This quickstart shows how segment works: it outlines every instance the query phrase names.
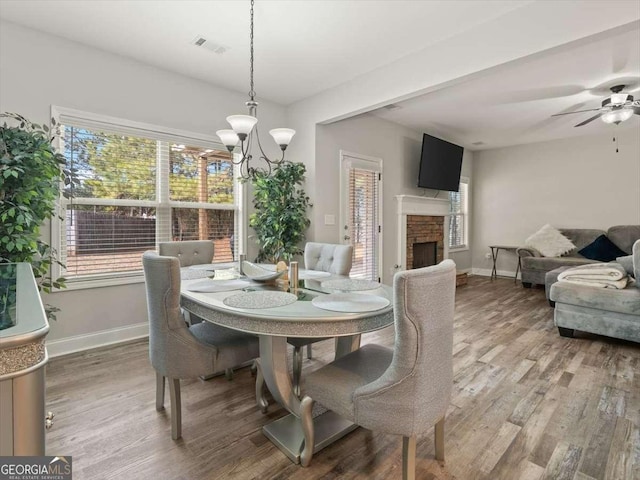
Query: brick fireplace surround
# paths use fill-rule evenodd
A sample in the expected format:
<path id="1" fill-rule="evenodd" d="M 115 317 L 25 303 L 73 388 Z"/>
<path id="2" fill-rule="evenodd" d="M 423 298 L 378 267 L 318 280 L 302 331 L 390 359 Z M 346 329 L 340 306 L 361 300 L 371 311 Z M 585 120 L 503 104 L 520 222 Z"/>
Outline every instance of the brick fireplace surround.
<path id="1" fill-rule="evenodd" d="M 444 255 L 444 216 L 407 215 L 406 228 L 406 268 L 412 268 L 413 262 L 413 247 L 415 243 L 437 242 L 436 253 L 436 263 L 442 262 Z"/>
<path id="2" fill-rule="evenodd" d="M 448 245 L 444 240 L 444 233 L 448 228 L 448 218 L 450 207 L 448 199 L 409 195 L 397 195 L 395 199 L 397 203 L 397 227 L 398 231 L 397 242 L 397 262 L 394 268 L 394 272 L 413 268 L 413 243 L 437 241 L 437 263 L 448 257 Z"/>

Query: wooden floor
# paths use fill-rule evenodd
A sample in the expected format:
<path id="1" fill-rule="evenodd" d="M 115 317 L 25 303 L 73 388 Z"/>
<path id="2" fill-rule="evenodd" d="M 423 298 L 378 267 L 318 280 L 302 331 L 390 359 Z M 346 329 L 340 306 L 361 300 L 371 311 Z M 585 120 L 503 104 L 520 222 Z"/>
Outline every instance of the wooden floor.
<path id="1" fill-rule="evenodd" d="M 640 345 L 584 334 L 574 339 L 559 338 L 542 289 L 527 290 L 509 281 L 470 276 L 469 284 L 457 290 L 454 344 L 454 382 L 452 400 L 446 420 L 446 464 L 434 461 L 433 430 L 418 439 L 418 479 L 486 479 L 490 480 L 539 479 L 640 479 Z M 254 403 L 253 378 L 247 368 L 238 372 L 231 383 L 220 377 L 207 381 L 183 381 L 183 440 L 171 441 L 169 414 L 154 409 L 154 373 L 148 362 L 147 342 L 141 341 L 52 360 L 47 371 L 48 408 L 56 414 L 54 427 L 46 433 L 48 455 L 73 455 L 74 479 L 326 479 L 401 479 L 401 438 L 360 429 L 316 455 L 307 470 L 293 464 L 262 435 L 260 427 L 285 413 L 273 404 L 268 415 L 262 415 Z M 314 360 L 305 360 L 305 371 L 317 368 L 332 356 L 332 342 L 316 343 Z M 393 329 L 363 336 L 363 341 L 393 345 Z"/>

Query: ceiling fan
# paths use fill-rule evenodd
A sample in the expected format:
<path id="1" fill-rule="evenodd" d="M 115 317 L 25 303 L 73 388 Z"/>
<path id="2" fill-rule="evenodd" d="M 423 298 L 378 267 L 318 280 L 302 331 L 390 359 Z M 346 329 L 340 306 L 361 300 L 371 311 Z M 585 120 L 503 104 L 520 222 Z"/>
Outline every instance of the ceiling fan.
<path id="1" fill-rule="evenodd" d="M 556 114 L 551 116 L 553 117 L 571 114 L 595 111 L 600 112 L 584 121 L 574 126 L 579 127 L 587 124 L 598 118 L 602 117 L 602 120 L 606 123 L 613 123 L 618 124 L 627 120 L 634 114 L 640 115 L 640 101 L 635 101 L 632 95 L 625 93 L 621 93 L 626 85 L 617 85 L 610 88 L 612 92 L 611 96 L 602 101 L 600 108 L 576 111 Z"/>

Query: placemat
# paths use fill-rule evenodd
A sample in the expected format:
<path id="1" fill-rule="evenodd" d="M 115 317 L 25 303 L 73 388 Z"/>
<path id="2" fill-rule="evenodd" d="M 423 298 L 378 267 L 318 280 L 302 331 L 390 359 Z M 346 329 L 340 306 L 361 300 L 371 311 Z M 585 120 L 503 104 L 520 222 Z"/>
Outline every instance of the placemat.
<path id="1" fill-rule="evenodd" d="M 382 309 L 388 306 L 390 302 L 387 298 L 375 295 L 346 293 L 334 293 L 332 294 L 316 296 L 312 301 L 313 305 L 324 310 L 349 313 L 355 313 L 368 312 Z"/>
<path id="2" fill-rule="evenodd" d="M 224 299 L 223 303 L 228 306 L 236 308 L 256 309 L 267 308 L 271 308 L 285 306 L 293 303 L 297 301 L 297 296 L 293 294 L 285 292 L 265 291 L 254 291 L 252 292 L 245 292 L 230 296 Z"/>
<path id="3" fill-rule="evenodd" d="M 345 291 L 357 291 L 372 290 L 380 287 L 380 283 L 369 280 L 361 279 L 334 279 L 325 281 L 321 284 L 323 288 L 340 290 Z"/>
<path id="4" fill-rule="evenodd" d="M 190 269 L 190 267 L 181 268 L 181 280 L 191 280 L 205 278 L 210 277 L 214 275 L 213 271 L 202 270 L 198 270 Z"/>
<path id="5" fill-rule="evenodd" d="M 251 285 L 253 283 L 245 279 L 217 280 L 209 279 L 196 282 L 186 287 L 186 290 L 197 292 L 222 292 L 227 291 L 240 290 Z"/>

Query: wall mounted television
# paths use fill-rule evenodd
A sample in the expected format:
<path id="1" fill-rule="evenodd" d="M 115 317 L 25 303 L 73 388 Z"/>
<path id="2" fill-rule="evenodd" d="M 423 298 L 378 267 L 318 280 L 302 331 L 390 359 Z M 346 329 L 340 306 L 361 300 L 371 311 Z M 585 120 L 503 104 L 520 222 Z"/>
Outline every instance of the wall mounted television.
<path id="1" fill-rule="evenodd" d="M 440 190 L 451 191 L 458 191 L 459 187 L 462 161 L 464 148 L 425 133 L 423 139 L 418 180 L 418 187 Z"/>

